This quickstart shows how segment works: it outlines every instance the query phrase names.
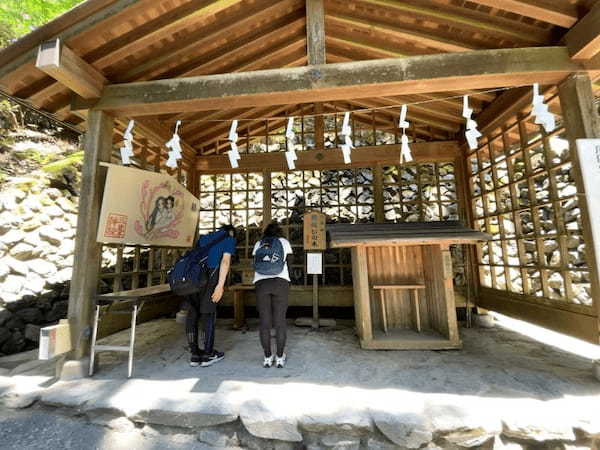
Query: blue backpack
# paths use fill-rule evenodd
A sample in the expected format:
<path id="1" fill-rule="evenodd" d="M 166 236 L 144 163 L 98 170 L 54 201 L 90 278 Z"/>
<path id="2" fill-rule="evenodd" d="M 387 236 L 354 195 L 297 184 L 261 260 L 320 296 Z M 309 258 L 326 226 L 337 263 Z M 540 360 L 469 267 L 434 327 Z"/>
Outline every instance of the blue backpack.
<path id="1" fill-rule="evenodd" d="M 283 271 L 285 264 L 285 256 L 283 247 L 278 237 L 265 237 L 260 241 L 259 246 L 254 255 L 254 268 L 257 273 L 263 275 L 278 275 Z"/>
<path id="2" fill-rule="evenodd" d="M 209 270 L 207 263 L 209 251 L 213 246 L 222 241 L 229 235 L 225 231 L 222 235 L 215 239 L 207 245 L 201 247 L 199 238 L 195 247 L 190 250 L 177 260 L 173 267 L 166 275 L 172 291 L 177 295 L 182 296 L 186 296 L 194 294 L 205 288 L 208 283 L 209 275 Z"/>

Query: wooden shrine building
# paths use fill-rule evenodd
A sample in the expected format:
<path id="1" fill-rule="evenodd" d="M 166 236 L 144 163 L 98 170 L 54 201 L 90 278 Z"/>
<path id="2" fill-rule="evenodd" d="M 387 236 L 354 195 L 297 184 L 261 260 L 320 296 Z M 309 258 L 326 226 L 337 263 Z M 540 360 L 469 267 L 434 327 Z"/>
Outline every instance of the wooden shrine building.
<path id="1" fill-rule="evenodd" d="M 229 222 L 239 227 L 238 254 L 247 259 L 264 223 L 276 220 L 283 225 L 297 256 L 291 271 L 296 293 L 290 302 L 309 305 L 311 289 L 302 251 L 302 214 L 311 208 L 326 213 L 329 223 L 389 223 L 457 221 L 491 238 L 470 248 L 451 245 L 454 289 L 458 297 L 470 294 L 478 307 L 503 313 L 600 344 L 600 293 L 597 249 L 575 140 L 600 137 L 596 80 L 600 74 L 600 1 L 588 0 L 88 0 L 0 51 L 0 90 L 3 95 L 36 108 L 85 133 L 85 152 L 75 260 L 68 312 L 77 360 L 88 352 L 93 298 L 101 282 L 114 292 L 164 283 L 165 273 L 180 249 L 117 246 L 117 268 L 100 271 L 102 247 L 96 239 L 105 170 L 100 162 L 121 162 L 118 153 L 129 119 L 135 119 L 133 165 L 141 169 L 172 174 L 200 199 L 199 229 L 202 233 Z M 322 305 L 353 305 L 353 274 L 351 250 L 333 246 L 324 253 L 323 275 L 319 276 Z M 556 119 L 556 127 L 547 133 L 532 113 L 532 84 L 539 83 L 545 104 Z M 466 143 L 462 102 L 466 94 L 481 136 L 473 151 Z M 183 158 L 176 169 L 168 169 L 166 145 L 179 119 Z M 408 135 L 413 162 L 400 164 L 402 129 L 398 128 L 400 107 L 408 104 Z M 346 165 L 340 148 L 342 120 L 351 110 L 352 160 Z M 296 168 L 290 171 L 285 162 L 287 118 L 294 117 Z M 239 168 L 233 169 L 225 152 L 230 149 L 228 134 L 232 120 L 238 120 Z"/>

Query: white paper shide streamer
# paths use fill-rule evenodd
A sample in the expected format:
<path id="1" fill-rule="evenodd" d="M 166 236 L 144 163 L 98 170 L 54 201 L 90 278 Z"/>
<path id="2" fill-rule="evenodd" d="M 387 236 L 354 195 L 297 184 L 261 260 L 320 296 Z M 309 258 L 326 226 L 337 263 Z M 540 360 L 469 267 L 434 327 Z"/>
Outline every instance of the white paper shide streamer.
<path id="1" fill-rule="evenodd" d="M 237 143 L 238 136 L 237 131 L 238 120 L 234 120 L 231 125 L 228 137 L 231 146 L 231 150 L 227 151 L 230 163 L 232 168 L 239 168 L 238 162 L 241 158 L 238 150 Z"/>
<path id="2" fill-rule="evenodd" d="M 297 155 L 295 151 L 295 132 L 293 131 L 294 121 L 294 117 L 288 118 L 286 131 L 285 136 L 286 136 L 287 150 L 285 154 L 287 165 L 289 170 L 295 170 L 295 162 L 297 159 Z"/>
<path id="3" fill-rule="evenodd" d="M 402 105 L 400 114 L 399 125 L 398 125 L 402 130 L 401 143 L 400 164 L 407 162 L 411 162 L 413 159 L 411 151 L 409 145 L 408 137 L 406 134 L 406 130 L 410 124 L 406 119 L 407 111 L 407 105 Z"/>
<path id="4" fill-rule="evenodd" d="M 181 120 L 177 120 L 174 132 L 172 138 L 164 145 L 171 150 L 168 153 L 168 159 L 166 163 L 167 167 L 175 169 L 178 165 L 177 161 L 182 158 L 182 150 L 180 142 L 180 136 L 178 135 L 178 131 L 181 124 Z"/>
<path id="5" fill-rule="evenodd" d="M 351 163 L 351 149 L 354 148 L 351 135 L 352 131 L 349 122 L 350 116 L 350 112 L 345 112 L 344 117 L 340 134 L 342 138 L 344 143 L 340 147 L 342 151 L 345 165 Z"/>
<path id="6" fill-rule="evenodd" d="M 130 120 L 128 125 L 123 136 L 124 138 L 123 147 L 120 148 L 120 152 L 122 161 L 122 164 L 127 165 L 131 164 L 130 158 L 134 156 L 133 147 L 133 142 L 132 144 L 133 136 L 132 132 L 134 125 L 134 120 Z"/>
<path id="7" fill-rule="evenodd" d="M 533 86 L 532 114 L 535 116 L 535 123 L 543 126 L 547 134 L 554 131 L 556 124 L 554 115 L 548 110 L 548 105 L 544 104 L 544 96 L 539 94 L 539 84 L 535 83 Z"/>
<path id="8" fill-rule="evenodd" d="M 472 118 L 473 109 L 469 107 L 468 99 L 468 95 L 465 95 L 463 99 L 463 112 L 462 116 L 466 119 L 466 129 L 465 136 L 470 149 L 474 150 L 478 147 L 477 139 L 483 135 L 477 130 L 478 124 Z"/>

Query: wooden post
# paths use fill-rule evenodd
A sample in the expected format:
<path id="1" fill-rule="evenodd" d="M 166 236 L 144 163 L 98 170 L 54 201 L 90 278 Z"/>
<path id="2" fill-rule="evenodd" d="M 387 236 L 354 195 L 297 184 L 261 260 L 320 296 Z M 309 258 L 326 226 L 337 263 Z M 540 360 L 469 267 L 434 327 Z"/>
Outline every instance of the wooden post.
<path id="1" fill-rule="evenodd" d="M 99 162 L 110 162 L 112 147 L 113 127 L 114 123 L 112 118 L 102 111 L 90 111 L 87 119 L 88 129 L 86 134 L 81 188 L 73 269 L 69 295 L 68 318 L 71 330 L 71 338 L 73 345 L 72 357 L 79 360 L 89 352 L 88 342 L 93 315 L 93 305 L 92 300 L 97 291 L 102 246 L 96 240 L 98 228 L 98 224 L 106 174 L 106 169 L 99 166 Z"/>
<path id="2" fill-rule="evenodd" d="M 352 256 L 352 263 L 356 325 L 360 340 L 363 347 L 363 342 L 368 344 L 373 339 L 371 313 L 369 277 L 368 272 L 368 265 L 366 248 L 363 246 L 355 246 L 351 248 Z"/>
<path id="3" fill-rule="evenodd" d="M 271 207 L 272 209 L 271 192 L 271 171 L 264 171 L 263 174 L 263 219 L 262 226 L 263 224 L 263 229 L 271 222 L 272 218 Z"/>
<path id="4" fill-rule="evenodd" d="M 383 170 L 381 165 L 379 163 L 374 166 L 373 171 L 373 187 L 374 203 L 374 207 L 375 223 L 381 223 L 385 222 L 384 204 L 383 179 Z"/>
<path id="5" fill-rule="evenodd" d="M 585 191 L 576 144 L 576 139 L 589 138 L 600 138 L 600 119 L 594 105 L 594 97 L 590 77 L 586 74 L 572 74 L 559 87 L 559 94 L 566 134 L 570 145 L 570 153 L 573 164 L 573 173 L 576 184 L 586 251 L 586 258 L 589 264 L 593 303 L 597 314 L 598 324 L 598 335 L 595 342 L 600 344 L 600 284 L 597 265 L 600 261 L 600 254 L 596 256 L 591 227 L 591 220 L 585 199 Z"/>
<path id="6" fill-rule="evenodd" d="M 306 0 L 307 37 L 307 57 L 309 65 L 314 65 L 325 64 L 326 60 L 325 41 L 325 27 L 324 20 L 325 14 L 324 9 L 323 0 Z"/>

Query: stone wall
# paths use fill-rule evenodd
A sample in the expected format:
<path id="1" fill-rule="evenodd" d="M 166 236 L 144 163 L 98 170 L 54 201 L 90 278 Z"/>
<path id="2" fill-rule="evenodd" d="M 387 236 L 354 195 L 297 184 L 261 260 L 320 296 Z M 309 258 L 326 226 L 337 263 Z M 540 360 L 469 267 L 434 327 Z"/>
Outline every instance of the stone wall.
<path id="1" fill-rule="evenodd" d="M 39 328 L 54 323 L 67 315 L 69 284 L 72 274 L 77 218 L 77 196 L 67 190 L 46 187 L 44 183 L 32 183 L 26 178 L 13 178 L 0 194 L 0 356 L 36 348 L 39 340 Z M 114 264 L 115 253 L 105 252 L 103 265 Z"/>

